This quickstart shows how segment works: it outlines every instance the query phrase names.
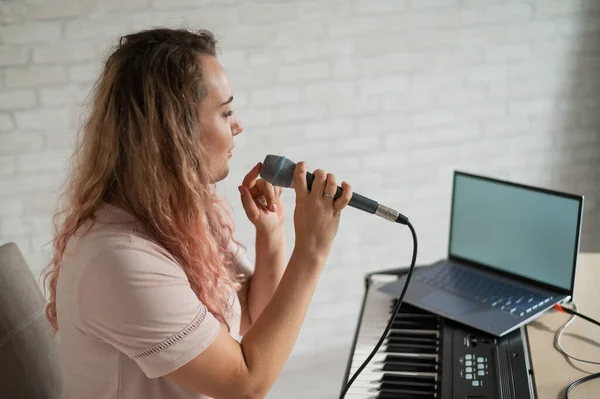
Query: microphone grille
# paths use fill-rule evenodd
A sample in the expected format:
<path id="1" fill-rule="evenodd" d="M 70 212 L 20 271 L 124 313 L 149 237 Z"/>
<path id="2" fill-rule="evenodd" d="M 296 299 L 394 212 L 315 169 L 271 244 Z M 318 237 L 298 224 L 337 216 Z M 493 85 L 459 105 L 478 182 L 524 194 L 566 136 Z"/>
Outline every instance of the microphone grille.
<path id="1" fill-rule="evenodd" d="M 264 161 L 260 174 L 261 178 L 276 186 L 284 187 L 288 188 L 292 186 L 293 176 L 296 164 L 287 158 L 275 155 L 267 155 Z"/>

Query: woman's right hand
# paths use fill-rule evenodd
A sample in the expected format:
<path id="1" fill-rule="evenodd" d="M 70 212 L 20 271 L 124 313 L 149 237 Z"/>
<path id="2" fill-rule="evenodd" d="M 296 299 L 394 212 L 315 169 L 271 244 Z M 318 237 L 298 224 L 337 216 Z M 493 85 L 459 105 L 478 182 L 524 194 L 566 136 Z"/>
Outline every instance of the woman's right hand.
<path id="1" fill-rule="evenodd" d="M 304 254 L 314 255 L 319 263 L 323 265 L 329 255 L 333 241 L 338 229 L 341 211 L 347 206 L 352 196 L 352 187 L 344 181 L 341 186 L 343 190 L 342 196 L 334 200 L 333 196 L 337 189 L 337 183 L 334 174 L 326 174 L 321 168 L 314 171 L 314 180 L 310 191 L 308 190 L 306 178 L 307 168 L 305 162 L 298 162 L 295 168 L 293 179 L 293 186 L 296 193 L 296 205 L 294 214 L 295 240 L 295 249 Z"/>

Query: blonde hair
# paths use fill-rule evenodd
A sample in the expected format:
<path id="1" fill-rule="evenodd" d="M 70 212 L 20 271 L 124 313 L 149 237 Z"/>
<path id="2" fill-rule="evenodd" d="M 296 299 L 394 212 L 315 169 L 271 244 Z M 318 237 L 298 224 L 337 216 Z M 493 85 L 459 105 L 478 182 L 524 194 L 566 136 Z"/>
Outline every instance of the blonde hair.
<path id="1" fill-rule="evenodd" d="M 229 327 L 225 319 L 230 307 L 229 292 L 239 289 L 239 279 L 232 267 L 223 266 L 233 264 L 234 254 L 227 248 L 233 237 L 233 222 L 226 202 L 216 196 L 209 166 L 209 156 L 199 123 L 200 104 L 207 95 L 202 76 L 201 56 L 216 56 L 216 39 L 210 31 L 157 28 L 123 36 L 107 59 L 100 76 L 93 87 L 89 115 L 79 133 L 69 175 L 54 222 L 53 256 L 44 275 L 44 284 L 50 290 L 50 298 L 46 308 L 46 315 L 55 333 L 58 329 L 56 306 L 56 289 L 61 260 L 69 238 L 87 221 L 95 221 L 94 212 L 102 202 L 117 204 L 136 217 L 148 234 L 174 256 L 187 275 L 191 288 L 212 314 Z"/>

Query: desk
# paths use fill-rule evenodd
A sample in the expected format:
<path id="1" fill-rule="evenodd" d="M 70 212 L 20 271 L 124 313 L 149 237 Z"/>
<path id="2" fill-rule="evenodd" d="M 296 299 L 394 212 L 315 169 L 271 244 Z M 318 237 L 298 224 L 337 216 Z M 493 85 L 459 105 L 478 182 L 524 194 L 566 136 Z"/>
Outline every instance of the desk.
<path id="1" fill-rule="evenodd" d="M 600 372 L 600 365 L 592 365 L 580 362 L 568 361 L 561 353 L 554 349 L 554 334 L 568 319 L 571 315 L 552 310 L 527 326 L 537 392 L 539 399 L 548 399 L 563 398 L 567 386 L 572 382 L 591 373 Z M 580 312 L 596 320 L 600 320 L 600 254 L 579 254 L 575 285 L 574 300 Z M 590 360 L 600 361 L 600 327 L 578 318 L 569 325 L 563 335 L 561 342 L 564 349 L 570 354 L 577 357 Z M 570 395 L 571 399 L 584 398 L 600 398 L 600 378 L 586 383 L 574 389 Z"/>

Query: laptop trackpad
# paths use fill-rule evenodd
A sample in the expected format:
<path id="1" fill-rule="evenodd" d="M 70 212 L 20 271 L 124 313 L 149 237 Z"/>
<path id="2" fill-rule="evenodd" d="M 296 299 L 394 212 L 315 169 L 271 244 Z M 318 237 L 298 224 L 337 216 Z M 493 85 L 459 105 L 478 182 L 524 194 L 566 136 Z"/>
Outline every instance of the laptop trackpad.
<path id="1" fill-rule="evenodd" d="M 461 315 L 478 306 L 478 304 L 468 300 L 440 291 L 434 291 L 429 294 L 421 298 L 419 301 L 423 305 L 433 309 L 437 309 L 444 312 L 450 316 L 456 316 Z"/>

